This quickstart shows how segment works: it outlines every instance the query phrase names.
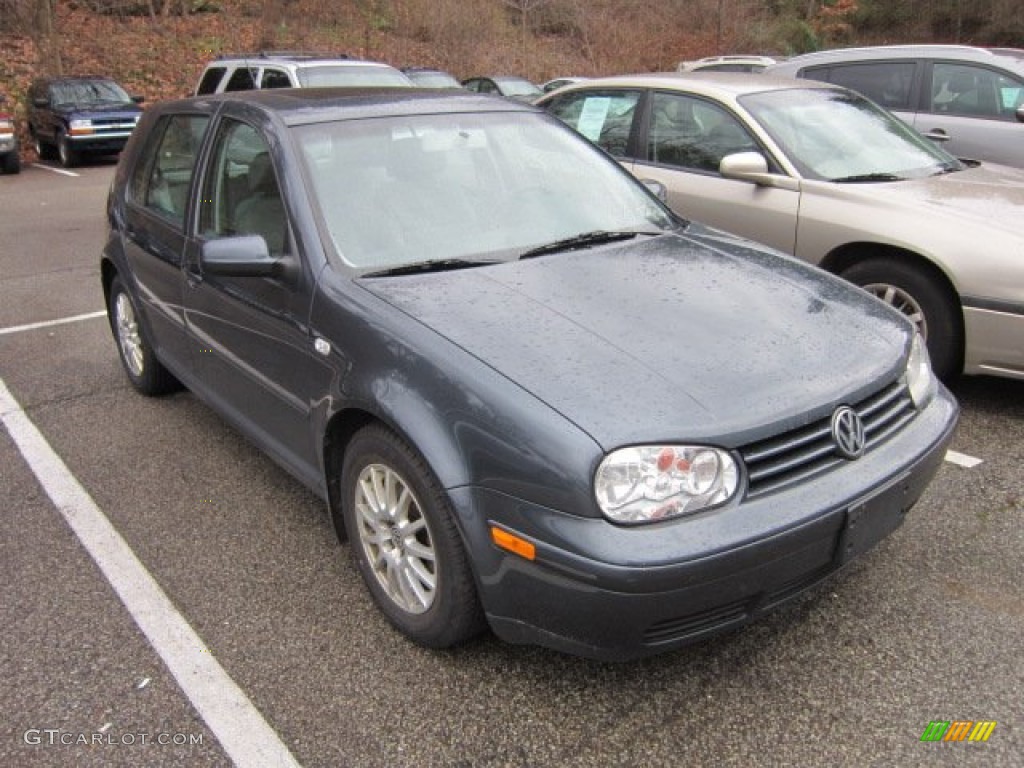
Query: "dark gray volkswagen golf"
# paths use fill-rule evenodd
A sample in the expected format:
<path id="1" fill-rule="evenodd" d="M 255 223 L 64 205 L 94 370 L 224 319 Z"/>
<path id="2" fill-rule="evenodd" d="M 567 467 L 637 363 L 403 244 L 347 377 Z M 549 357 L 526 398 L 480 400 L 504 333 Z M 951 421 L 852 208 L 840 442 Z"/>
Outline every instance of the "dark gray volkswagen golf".
<path id="1" fill-rule="evenodd" d="M 612 160 L 558 121 L 524 104 L 452 92 L 304 90 L 235 94 L 159 104 L 147 110 L 120 161 L 108 203 L 109 237 L 102 258 L 102 281 L 121 361 L 135 389 L 154 396 L 184 384 L 324 500 L 381 612 L 412 640 L 430 647 L 451 647 L 489 627 L 502 638 L 599 658 L 626 659 L 669 649 L 755 618 L 844 566 L 898 527 L 939 467 L 958 416 L 956 403 L 932 374 L 924 347 L 908 320 L 858 288 L 779 253 L 678 218 Z"/>

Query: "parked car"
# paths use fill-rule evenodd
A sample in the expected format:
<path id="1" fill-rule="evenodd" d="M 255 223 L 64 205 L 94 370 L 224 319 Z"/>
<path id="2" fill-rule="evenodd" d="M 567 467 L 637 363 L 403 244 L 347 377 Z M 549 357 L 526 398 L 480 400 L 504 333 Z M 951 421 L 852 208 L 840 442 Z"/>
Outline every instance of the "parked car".
<path id="1" fill-rule="evenodd" d="M 445 91 L 383 89 L 377 92 L 272 91 L 163 103 L 148 110 L 118 167 L 108 202 L 109 236 L 99 265 L 111 326 L 128 380 L 143 394 L 158 394 L 181 382 L 327 501 L 337 532 L 350 540 L 355 565 L 384 616 L 409 637 L 432 648 L 459 644 L 489 624 L 501 638 L 602 658 L 627 658 L 663 651 L 743 623 L 804 590 L 872 547 L 900 524 L 941 463 L 957 417 L 957 404 L 931 373 L 924 345 L 908 320 L 847 283 L 789 257 L 679 219 L 612 160 L 544 112 L 509 101 Z"/>
<path id="2" fill-rule="evenodd" d="M 0 171 L 7 174 L 17 174 L 21 171 L 20 150 L 14 115 L 5 109 L 6 97 L 0 93 Z"/>
<path id="3" fill-rule="evenodd" d="M 245 90 L 304 87 L 365 86 L 413 87 L 412 81 L 399 70 L 384 63 L 353 59 L 338 54 L 260 51 L 262 52 L 222 55 L 206 64 L 194 94 L 201 95 Z"/>
<path id="4" fill-rule="evenodd" d="M 543 91 L 536 85 L 522 77 L 512 76 L 495 76 L 491 77 L 475 77 L 462 81 L 462 86 L 468 90 L 475 93 L 499 95 L 508 98 L 529 103 L 543 95 Z"/>
<path id="5" fill-rule="evenodd" d="M 577 83 L 589 79 L 584 77 L 579 77 L 572 76 L 568 77 L 560 77 L 549 80 L 542 84 L 540 88 L 545 94 L 567 85 Z"/>
<path id="6" fill-rule="evenodd" d="M 778 59 L 772 57 L 760 55 L 722 55 L 702 58 L 694 61 L 685 61 L 678 64 L 677 71 L 682 72 L 709 71 L 757 73 L 764 71 L 768 67 L 777 63 Z"/>
<path id="7" fill-rule="evenodd" d="M 955 156 L 1024 167 L 1024 51 L 1009 49 L 987 49 L 963 46 L 912 45 L 840 49 L 799 56 L 772 67 L 767 71 L 782 76 L 793 76 L 835 83 L 857 91 L 889 110 Z"/>
<path id="8" fill-rule="evenodd" d="M 130 95 L 111 78 L 97 76 L 62 76 L 36 79 L 28 90 L 28 125 L 38 156 L 43 160 L 55 153 L 62 166 L 72 167 L 78 164 L 84 156 L 117 154 L 122 150 L 142 113 L 143 97 Z"/>
<path id="9" fill-rule="evenodd" d="M 444 70 L 420 67 L 406 67 L 401 70 L 417 87 L 440 89 L 462 89 L 462 86 L 454 76 Z"/>
<path id="10" fill-rule="evenodd" d="M 543 100 L 540 104 L 610 152 L 637 176 L 664 184 L 675 212 L 773 246 L 849 279 L 907 314 L 926 338 L 935 370 L 945 378 L 961 372 L 1024 378 L 1024 237 L 1024 172 L 1007 167 L 959 162 L 872 103 L 848 90 L 820 83 L 757 75 L 695 73 L 691 75 L 643 75 L 591 81 Z"/>

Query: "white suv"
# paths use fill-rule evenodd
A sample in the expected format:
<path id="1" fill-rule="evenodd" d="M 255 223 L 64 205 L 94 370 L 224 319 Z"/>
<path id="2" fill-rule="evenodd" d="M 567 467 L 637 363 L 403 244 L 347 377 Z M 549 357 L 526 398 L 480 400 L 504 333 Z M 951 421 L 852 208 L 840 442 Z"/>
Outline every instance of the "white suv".
<path id="1" fill-rule="evenodd" d="M 208 63 L 195 90 L 195 96 L 232 91 L 275 88 L 352 86 L 380 86 L 413 87 L 413 83 L 400 70 L 383 63 L 352 59 L 343 56 L 323 54 L 267 51 L 247 54 L 223 55 Z"/>

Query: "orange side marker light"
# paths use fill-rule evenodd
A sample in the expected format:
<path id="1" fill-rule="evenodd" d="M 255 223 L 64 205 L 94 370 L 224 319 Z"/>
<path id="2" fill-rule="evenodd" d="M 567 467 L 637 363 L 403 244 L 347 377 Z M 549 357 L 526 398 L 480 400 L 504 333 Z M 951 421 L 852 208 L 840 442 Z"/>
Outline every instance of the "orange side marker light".
<path id="1" fill-rule="evenodd" d="M 531 561 L 535 559 L 535 546 L 534 544 L 497 527 L 491 526 L 491 532 L 492 540 L 498 547 L 509 551 Z"/>

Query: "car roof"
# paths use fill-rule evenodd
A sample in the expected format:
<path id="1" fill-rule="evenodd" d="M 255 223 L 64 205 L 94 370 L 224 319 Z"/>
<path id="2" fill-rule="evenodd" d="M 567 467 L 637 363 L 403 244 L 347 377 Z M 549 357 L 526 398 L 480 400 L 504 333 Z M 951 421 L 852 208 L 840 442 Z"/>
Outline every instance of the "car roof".
<path id="1" fill-rule="evenodd" d="M 1019 67 L 1024 57 L 1024 52 L 1013 49 L 993 49 L 962 45 L 916 44 L 909 45 L 873 46 L 832 49 L 799 55 L 777 65 L 770 66 L 769 71 L 783 70 L 787 71 L 807 64 L 854 60 L 865 60 L 883 58 L 943 58 L 964 60 L 985 63 L 1001 63 Z"/>
<path id="2" fill-rule="evenodd" d="M 674 72 L 652 73 L 595 78 L 559 89 L 560 94 L 581 90 L 590 90 L 603 87 L 624 87 L 666 89 L 677 88 L 712 97 L 738 97 L 747 94 L 768 91 L 792 89 L 835 89 L 835 86 L 817 81 L 774 76 L 754 73 L 716 72 Z"/>
<path id="3" fill-rule="evenodd" d="M 276 115 L 287 125 L 298 125 L 373 117 L 468 112 L 536 112 L 540 111 L 530 105 L 461 91 L 426 90 L 396 86 L 392 87 L 343 87 L 270 89 L 241 91 L 207 95 L 154 105 L 150 111 L 182 111 L 194 105 L 230 102 L 245 104 Z"/>

